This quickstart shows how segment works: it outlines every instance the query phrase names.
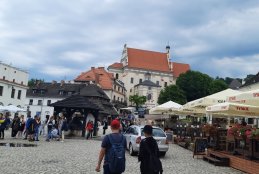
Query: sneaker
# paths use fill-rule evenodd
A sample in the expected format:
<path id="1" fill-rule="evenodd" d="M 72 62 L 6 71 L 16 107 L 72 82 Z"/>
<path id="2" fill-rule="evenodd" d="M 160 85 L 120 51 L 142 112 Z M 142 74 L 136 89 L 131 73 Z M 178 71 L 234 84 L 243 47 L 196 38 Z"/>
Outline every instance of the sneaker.
<path id="1" fill-rule="evenodd" d="M 50 140 L 48 139 L 45 141 L 50 142 Z"/>

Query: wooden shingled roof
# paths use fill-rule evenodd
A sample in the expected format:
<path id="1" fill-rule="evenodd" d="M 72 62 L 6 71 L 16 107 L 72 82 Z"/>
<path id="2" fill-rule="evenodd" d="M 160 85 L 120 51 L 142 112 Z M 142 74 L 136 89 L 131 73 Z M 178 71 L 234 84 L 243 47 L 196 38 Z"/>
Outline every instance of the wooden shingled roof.
<path id="1" fill-rule="evenodd" d="M 73 108 L 92 109 L 95 110 L 100 110 L 100 106 L 99 108 L 97 105 L 90 101 L 89 100 L 86 96 L 78 95 L 74 95 L 72 96 L 71 96 L 63 100 L 59 101 L 56 102 L 51 104 L 50 106 L 56 107 Z"/>

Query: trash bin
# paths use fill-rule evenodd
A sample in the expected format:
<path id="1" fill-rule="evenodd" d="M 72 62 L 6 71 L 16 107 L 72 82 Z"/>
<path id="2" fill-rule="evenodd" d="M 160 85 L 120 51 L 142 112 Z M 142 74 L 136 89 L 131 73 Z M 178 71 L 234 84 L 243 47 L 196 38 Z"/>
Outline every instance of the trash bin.
<path id="1" fill-rule="evenodd" d="M 165 132 L 167 137 L 167 141 L 170 143 L 173 143 L 173 131 L 167 131 Z"/>

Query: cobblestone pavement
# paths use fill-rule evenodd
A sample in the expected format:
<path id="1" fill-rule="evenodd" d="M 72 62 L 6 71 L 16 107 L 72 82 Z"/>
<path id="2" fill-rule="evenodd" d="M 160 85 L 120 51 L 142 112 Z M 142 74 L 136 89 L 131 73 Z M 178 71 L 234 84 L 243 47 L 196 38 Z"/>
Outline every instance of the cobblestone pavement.
<path id="1" fill-rule="evenodd" d="M 31 143 L 39 145 L 36 147 L 0 147 L 0 173 L 3 174 L 72 174 L 82 174 L 86 173 L 89 174 L 96 173 L 95 169 L 97 162 L 101 141 L 93 140 L 67 139 L 64 143 L 56 141 L 46 142 L 41 137 L 41 141 Z M 172 144 L 168 152 L 165 157 L 161 159 L 163 164 L 165 174 L 217 174 L 240 174 L 241 172 L 231 168 L 221 167 L 216 167 L 203 161 L 200 159 L 193 159 L 191 152 L 176 145 Z M 129 156 L 127 151 L 126 174 L 139 174 L 139 164 L 137 161 L 137 157 L 133 157 Z M 0 143 L 8 142 L 23 143 L 28 143 L 28 141 L 19 139 L 12 139 L 7 135 L 6 140 L 0 140 Z"/>

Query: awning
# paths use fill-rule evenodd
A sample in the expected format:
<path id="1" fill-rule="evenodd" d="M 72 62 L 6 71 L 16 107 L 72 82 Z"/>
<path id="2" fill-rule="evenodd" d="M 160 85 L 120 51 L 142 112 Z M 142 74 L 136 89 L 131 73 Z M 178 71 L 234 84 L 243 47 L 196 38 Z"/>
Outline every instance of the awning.
<path id="1" fill-rule="evenodd" d="M 245 104 L 250 105 L 259 106 L 259 89 L 255 90 L 254 90 L 241 93 L 236 95 L 232 95 L 227 97 L 227 101 L 232 102 Z"/>
<path id="2" fill-rule="evenodd" d="M 209 113 L 215 113 L 219 114 L 222 113 L 229 116 L 241 116 L 258 117 L 259 115 L 259 107 L 257 106 L 246 105 L 237 103 L 233 103 L 225 102 L 227 103 L 223 103 L 210 106 L 207 107 L 206 110 Z"/>
<path id="3" fill-rule="evenodd" d="M 227 90 L 224 90 L 214 94 L 201 98 L 187 103 L 184 106 L 183 104 L 183 109 L 192 109 L 197 108 L 195 109 L 199 112 L 197 113 L 206 113 L 206 107 L 209 106 L 217 104 L 226 102 L 227 96 L 240 94 L 242 92 L 235 90 L 229 89 L 225 89 Z"/>

